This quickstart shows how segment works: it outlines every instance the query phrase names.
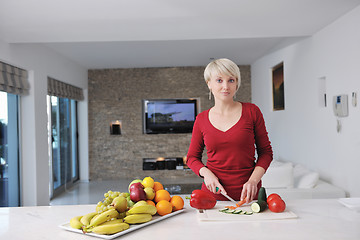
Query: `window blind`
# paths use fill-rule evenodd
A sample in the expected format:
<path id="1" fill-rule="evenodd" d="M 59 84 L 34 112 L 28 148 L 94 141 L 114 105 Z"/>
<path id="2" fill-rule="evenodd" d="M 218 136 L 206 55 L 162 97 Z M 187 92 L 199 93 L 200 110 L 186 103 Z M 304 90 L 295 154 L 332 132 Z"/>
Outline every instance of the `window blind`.
<path id="1" fill-rule="evenodd" d="M 81 88 L 65 83 L 55 79 L 48 77 L 48 95 L 55 96 L 63 98 L 68 98 L 80 101 L 84 99 L 83 92 Z"/>
<path id="2" fill-rule="evenodd" d="M 3 91 L 8 93 L 20 95 L 24 95 L 28 94 L 30 86 L 28 80 L 28 75 L 27 71 L 2 62 L 0 62 L 0 91 Z"/>

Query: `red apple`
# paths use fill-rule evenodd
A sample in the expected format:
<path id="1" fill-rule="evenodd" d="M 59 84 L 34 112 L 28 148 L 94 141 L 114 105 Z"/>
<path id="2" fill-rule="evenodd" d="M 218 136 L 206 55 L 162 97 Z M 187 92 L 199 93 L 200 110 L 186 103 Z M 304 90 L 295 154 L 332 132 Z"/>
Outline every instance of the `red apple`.
<path id="1" fill-rule="evenodd" d="M 137 187 L 133 188 L 130 192 L 130 198 L 133 202 L 137 202 L 142 200 L 146 200 L 146 194 L 143 188 L 141 187 Z"/>
<path id="2" fill-rule="evenodd" d="M 144 187 L 140 182 L 136 182 L 136 183 L 131 184 L 129 188 L 129 190 L 130 194 L 132 190 L 136 188 L 139 188 L 144 189 Z"/>
<path id="3" fill-rule="evenodd" d="M 128 186 L 128 190 L 130 193 L 130 186 L 134 183 L 138 182 L 142 182 L 142 180 L 140 179 L 136 179 L 132 181 L 131 181 L 129 185 Z"/>

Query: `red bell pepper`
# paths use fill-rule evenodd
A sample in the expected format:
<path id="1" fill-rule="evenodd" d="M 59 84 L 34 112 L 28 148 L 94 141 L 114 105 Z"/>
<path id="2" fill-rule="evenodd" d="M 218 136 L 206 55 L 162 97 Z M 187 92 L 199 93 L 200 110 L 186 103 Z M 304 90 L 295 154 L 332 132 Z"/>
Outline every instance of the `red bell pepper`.
<path id="1" fill-rule="evenodd" d="M 213 208 L 216 204 L 216 200 L 214 196 L 209 193 L 202 190 L 198 190 L 198 189 L 192 192 L 190 200 L 190 206 L 197 209 L 209 209 Z"/>

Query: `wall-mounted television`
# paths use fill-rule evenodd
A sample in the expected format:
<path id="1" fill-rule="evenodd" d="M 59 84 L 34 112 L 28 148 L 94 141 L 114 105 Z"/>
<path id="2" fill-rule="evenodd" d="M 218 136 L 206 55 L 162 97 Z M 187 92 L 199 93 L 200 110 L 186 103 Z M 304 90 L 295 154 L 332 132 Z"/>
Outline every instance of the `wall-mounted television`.
<path id="1" fill-rule="evenodd" d="M 143 99 L 143 134 L 156 134 L 179 133 L 191 133 L 192 131 L 193 125 L 198 112 L 198 99 L 191 98 L 193 99 Z"/>

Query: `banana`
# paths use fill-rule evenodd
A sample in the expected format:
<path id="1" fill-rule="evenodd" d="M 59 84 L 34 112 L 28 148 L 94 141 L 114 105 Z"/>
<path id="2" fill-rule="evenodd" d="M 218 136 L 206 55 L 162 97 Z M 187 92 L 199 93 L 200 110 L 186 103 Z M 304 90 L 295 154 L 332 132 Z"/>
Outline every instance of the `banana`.
<path id="1" fill-rule="evenodd" d="M 114 220 L 110 220 L 99 225 L 98 226 L 108 225 L 120 223 L 123 223 L 123 219 L 112 219 Z"/>
<path id="2" fill-rule="evenodd" d="M 112 234 L 120 232 L 124 230 L 129 229 L 129 224 L 125 223 L 115 223 L 111 224 L 104 224 L 97 226 L 94 227 L 88 230 L 88 232 L 91 232 L 99 234 Z"/>
<path id="3" fill-rule="evenodd" d="M 98 214 L 91 219 L 90 224 L 86 227 L 88 228 L 96 226 L 101 224 L 113 218 L 118 218 L 119 214 L 118 211 L 112 208 L 102 213 Z"/>
<path id="4" fill-rule="evenodd" d="M 133 215 L 129 215 L 124 218 L 124 221 L 129 224 L 133 224 L 144 223 L 150 221 L 152 219 L 152 215 L 150 214 L 131 214 Z"/>
<path id="5" fill-rule="evenodd" d="M 89 225 L 92 218 L 96 215 L 97 215 L 97 212 L 90 212 L 92 213 L 85 214 L 80 220 L 80 222 L 83 224 L 81 225 L 87 226 Z"/>
<path id="6" fill-rule="evenodd" d="M 152 205 L 146 204 L 147 205 L 142 205 L 135 207 L 132 208 L 128 211 L 129 215 L 136 214 L 140 214 L 144 213 L 154 215 L 157 213 L 157 209 L 156 207 Z"/>
<path id="7" fill-rule="evenodd" d="M 145 204 L 145 206 L 149 204 L 145 201 L 143 200 L 136 202 L 132 207 L 132 208 L 140 206 L 144 206 Z"/>
<path id="8" fill-rule="evenodd" d="M 80 219 L 83 217 L 81 216 L 76 216 L 78 217 L 73 217 L 70 221 L 70 226 L 73 228 L 77 229 L 81 229 L 83 225 L 80 221 Z"/>

